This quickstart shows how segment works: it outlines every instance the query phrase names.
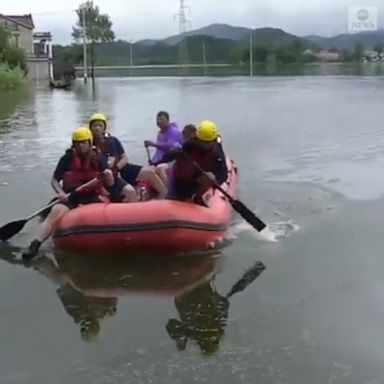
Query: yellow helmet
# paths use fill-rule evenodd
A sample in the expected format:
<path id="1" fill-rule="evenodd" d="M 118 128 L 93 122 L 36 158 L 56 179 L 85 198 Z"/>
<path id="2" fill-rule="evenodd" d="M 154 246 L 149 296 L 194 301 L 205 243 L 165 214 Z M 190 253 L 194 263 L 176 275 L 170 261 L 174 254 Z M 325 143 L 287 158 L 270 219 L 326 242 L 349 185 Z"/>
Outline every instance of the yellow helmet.
<path id="1" fill-rule="evenodd" d="M 93 136 L 91 131 L 88 127 L 84 126 L 83 126 L 75 129 L 72 134 L 72 141 L 76 142 L 77 141 L 84 141 L 89 140 L 92 144 L 93 138 Z"/>
<path id="2" fill-rule="evenodd" d="M 100 324 L 98 320 L 96 319 L 91 318 L 87 318 L 83 320 L 82 320 L 80 324 L 80 331 L 81 337 L 84 341 L 88 342 L 92 342 L 97 340 L 100 333 Z"/>
<path id="3" fill-rule="evenodd" d="M 196 135 L 197 139 L 203 141 L 208 142 L 216 140 L 218 136 L 218 132 L 217 127 L 215 123 L 211 121 L 206 120 L 201 122 L 197 128 Z"/>
<path id="4" fill-rule="evenodd" d="M 100 121 L 104 122 L 105 125 L 107 125 L 107 118 L 105 114 L 101 113 L 93 113 L 89 119 L 89 123 L 90 125 L 95 121 Z"/>

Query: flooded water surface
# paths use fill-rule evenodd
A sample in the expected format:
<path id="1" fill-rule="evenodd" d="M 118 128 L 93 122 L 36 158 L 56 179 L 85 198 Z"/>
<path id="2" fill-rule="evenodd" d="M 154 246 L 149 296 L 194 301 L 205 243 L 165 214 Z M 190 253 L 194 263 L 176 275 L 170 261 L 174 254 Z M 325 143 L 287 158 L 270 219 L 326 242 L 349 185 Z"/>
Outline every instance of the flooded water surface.
<path id="1" fill-rule="evenodd" d="M 167 110 L 180 125 L 211 118 L 218 123 L 226 152 L 234 158 L 239 170 L 238 194 L 240 199 L 270 225 L 279 236 L 278 243 L 263 243 L 239 216 L 234 216 L 225 247 L 205 254 L 173 259 L 154 257 L 142 259 L 130 255 L 87 257 L 60 253 L 49 243 L 45 244 L 38 259 L 28 266 L 20 262 L 20 251 L 32 238 L 38 222 L 32 221 L 6 245 L 0 247 L 0 382 L 5 384 L 44 383 L 259 383 L 263 384 L 338 383 L 383 383 L 384 285 L 384 265 L 383 250 L 384 132 L 382 122 L 384 78 L 350 76 L 264 78 L 119 78 L 97 79 L 96 93 L 79 82 L 71 92 L 34 87 L 23 97 L 0 96 L 0 224 L 26 217 L 52 197 L 49 182 L 57 160 L 69 145 L 72 130 L 86 121 L 92 112 L 101 111 L 108 114 L 111 132 L 121 139 L 131 161 L 144 164 L 147 158 L 142 142 L 156 136 L 155 116 L 158 110 Z M 243 275 L 233 295 L 227 295 Z"/>

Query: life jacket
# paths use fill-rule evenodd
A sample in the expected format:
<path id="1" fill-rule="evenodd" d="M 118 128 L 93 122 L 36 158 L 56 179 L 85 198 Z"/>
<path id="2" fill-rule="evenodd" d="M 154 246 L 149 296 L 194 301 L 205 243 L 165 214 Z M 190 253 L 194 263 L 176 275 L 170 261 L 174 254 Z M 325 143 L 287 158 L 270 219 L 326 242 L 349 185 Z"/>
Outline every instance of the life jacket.
<path id="1" fill-rule="evenodd" d="M 65 172 L 63 176 L 63 190 L 66 192 L 70 192 L 72 191 L 96 177 L 100 175 L 97 162 L 96 154 L 93 150 L 90 155 L 86 156 L 81 162 L 81 158 L 74 149 L 71 150 L 69 150 L 69 154 L 71 157 L 71 164 L 68 171 Z M 102 183 L 100 182 L 93 186 L 82 190 L 79 193 L 79 195 L 84 195 L 92 193 L 99 194 L 103 193 L 102 187 Z"/>
<path id="2" fill-rule="evenodd" d="M 200 173 L 189 159 L 183 156 L 179 157 L 173 165 L 172 173 L 172 177 L 174 181 L 190 182 L 193 183 L 200 177 Z M 211 171 L 215 163 L 216 159 L 216 150 L 212 150 L 206 153 L 203 153 L 197 149 L 192 149 L 188 154 L 189 158 L 193 160 L 205 171 Z"/>

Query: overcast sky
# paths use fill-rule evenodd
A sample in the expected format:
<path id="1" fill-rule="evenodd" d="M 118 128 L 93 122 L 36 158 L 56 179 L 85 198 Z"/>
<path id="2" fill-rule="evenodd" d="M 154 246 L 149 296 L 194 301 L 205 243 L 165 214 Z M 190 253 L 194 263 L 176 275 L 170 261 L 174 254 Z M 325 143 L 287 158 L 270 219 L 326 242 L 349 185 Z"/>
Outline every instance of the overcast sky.
<path id="1" fill-rule="evenodd" d="M 384 0 L 372 0 L 357 1 L 349 0 L 185 0 L 190 9 L 187 14 L 191 24 L 189 28 L 194 29 L 202 27 L 212 23 L 224 23 L 255 28 L 268 26 L 281 28 L 288 32 L 300 35 L 315 34 L 329 36 L 348 32 L 348 12 L 349 6 L 379 6 L 379 27 L 384 26 Z M 102 12 L 110 15 L 117 38 L 128 40 L 137 40 L 145 38 L 162 38 L 178 33 L 178 21 L 174 19 L 174 15 L 178 12 L 179 0 L 95 0 L 94 3 L 100 6 Z M 52 31 L 55 43 L 69 43 L 71 39 L 71 27 L 76 19 L 73 11 L 82 2 L 78 0 L 53 1 L 41 0 L 1 0 L 0 12 L 6 14 L 17 14 L 32 13 L 37 31 Z"/>

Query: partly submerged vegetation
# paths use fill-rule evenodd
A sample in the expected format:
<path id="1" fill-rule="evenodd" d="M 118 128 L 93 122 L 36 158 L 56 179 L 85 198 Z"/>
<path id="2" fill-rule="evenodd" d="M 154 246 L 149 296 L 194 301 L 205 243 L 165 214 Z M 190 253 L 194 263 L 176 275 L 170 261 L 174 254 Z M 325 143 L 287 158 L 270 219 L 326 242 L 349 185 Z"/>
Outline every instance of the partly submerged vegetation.
<path id="1" fill-rule="evenodd" d="M 16 89 L 22 87 L 26 81 L 27 67 L 25 52 L 12 43 L 12 37 L 9 31 L 3 27 L 0 26 L 0 90 Z"/>

